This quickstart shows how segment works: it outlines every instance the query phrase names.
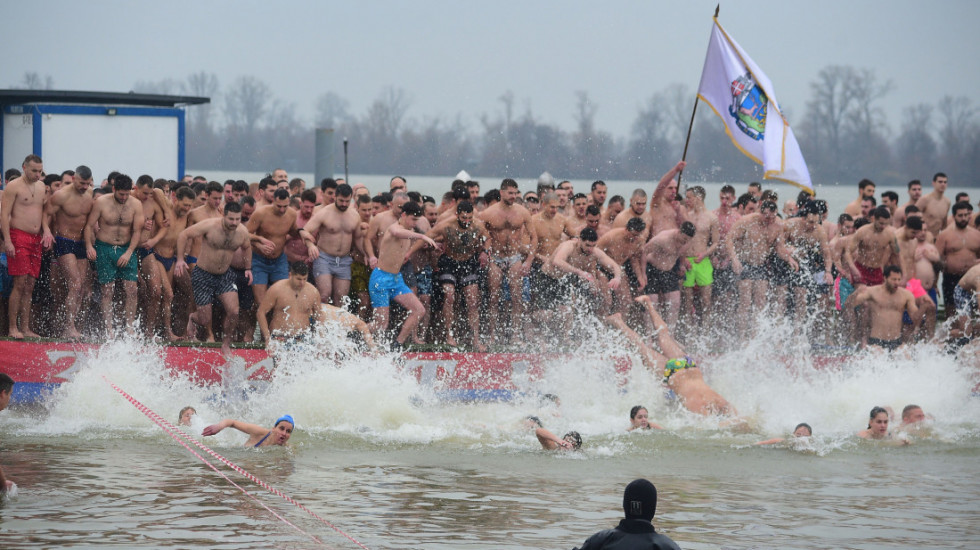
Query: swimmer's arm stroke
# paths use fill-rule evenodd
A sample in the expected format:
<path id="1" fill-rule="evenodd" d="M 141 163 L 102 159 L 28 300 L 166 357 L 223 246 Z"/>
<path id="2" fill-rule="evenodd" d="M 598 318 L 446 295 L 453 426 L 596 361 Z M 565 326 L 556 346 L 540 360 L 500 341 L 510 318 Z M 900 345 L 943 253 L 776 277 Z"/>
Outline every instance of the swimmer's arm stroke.
<path id="1" fill-rule="evenodd" d="M 252 436 L 262 436 L 271 431 L 267 428 L 254 424 L 248 423 L 233 419 L 224 419 L 218 423 L 205 427 L 201 434 L 204 436 L 210 436 L 215 435 L 225 429 L 230 427 Z"/>

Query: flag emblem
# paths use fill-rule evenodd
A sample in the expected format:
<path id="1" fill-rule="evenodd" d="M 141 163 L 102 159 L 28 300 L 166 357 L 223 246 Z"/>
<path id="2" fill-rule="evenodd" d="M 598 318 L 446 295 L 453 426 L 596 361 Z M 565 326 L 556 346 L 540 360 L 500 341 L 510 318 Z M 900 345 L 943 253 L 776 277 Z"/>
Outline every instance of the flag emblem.
<path id="1" fill-rule="evenodd" d="M 729 113 L 734 119 L 736 125 L 741 131 L 754 140 L 760 140 L 764 139 L 768 99 L 761 87 L 757 86 L 750 72 L 746 72 L 731 83 L 732 103 L 729 109 Z"/>

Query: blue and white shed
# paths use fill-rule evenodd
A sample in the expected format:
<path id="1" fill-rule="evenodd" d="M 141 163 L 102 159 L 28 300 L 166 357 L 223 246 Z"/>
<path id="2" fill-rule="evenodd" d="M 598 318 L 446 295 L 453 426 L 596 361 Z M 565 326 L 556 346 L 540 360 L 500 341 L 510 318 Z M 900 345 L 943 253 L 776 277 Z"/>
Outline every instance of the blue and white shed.
<path id="1" fill-rule="evenodd" d="M 51 172 L 72 169 L 83 164 L 92 168 L 96 183 L 114 170 L 130 175 L 133 179 L 142 174 L 149 174 L 155 178 L 181 179 L 185 170 L 185 106 L 209 103 L 211 98 L 201 97 L 146 94 L 38 90 L 0 90 L 0 107 L 4 121 L 0 127 L 0 164 L 4 171 L 10 168 L 20 168 L 23 160 L 28 154 L 36 154 L 43 159 L 46 171 Z"/>

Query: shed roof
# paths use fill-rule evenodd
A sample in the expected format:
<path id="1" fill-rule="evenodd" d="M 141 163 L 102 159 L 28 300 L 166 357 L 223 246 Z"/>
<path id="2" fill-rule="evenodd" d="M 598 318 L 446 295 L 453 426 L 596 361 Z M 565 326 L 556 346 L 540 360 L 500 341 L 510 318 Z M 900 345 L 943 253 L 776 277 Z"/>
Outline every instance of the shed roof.
<path id="1" fill-rule="evenodd" d="M 153 94 L 79 91 L 6 89 L 0 91 L 0 105 L 39 103 L 90 104 L 135 105 L 161 107 L 175 107 L 179 105 L 194 105 L 210 103 L 210 98 L 206 97 Z"/>

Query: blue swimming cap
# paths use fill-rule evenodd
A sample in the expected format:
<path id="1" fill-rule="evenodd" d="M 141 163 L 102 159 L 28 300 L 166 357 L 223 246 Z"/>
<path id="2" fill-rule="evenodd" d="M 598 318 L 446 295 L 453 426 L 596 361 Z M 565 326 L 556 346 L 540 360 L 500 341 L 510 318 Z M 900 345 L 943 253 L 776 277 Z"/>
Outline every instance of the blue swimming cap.
<path id="1" fill-rule="evenodd" d="M 290 414 L 286 414 L 276 420 L 274 424 L 274 427 L 278 425 L 280 422 L 284 421 L 288 422 L 294 427 L 295 427 L 295 423 L 293 418 Z"/>

